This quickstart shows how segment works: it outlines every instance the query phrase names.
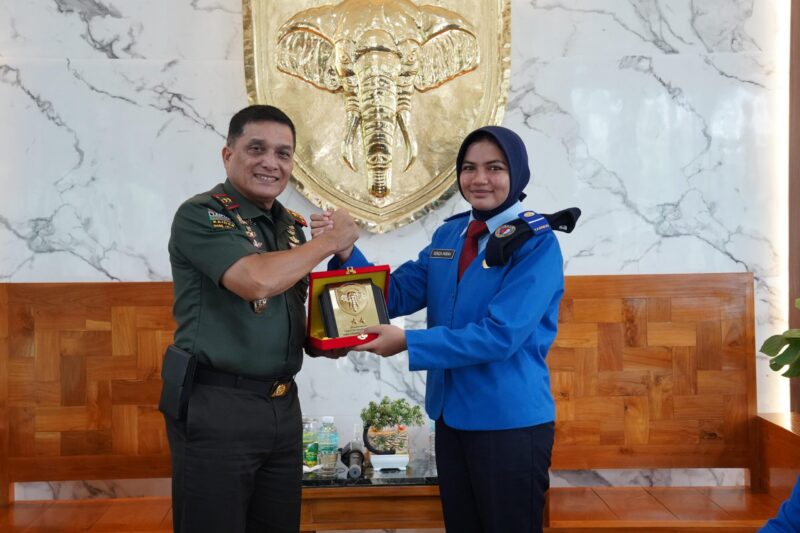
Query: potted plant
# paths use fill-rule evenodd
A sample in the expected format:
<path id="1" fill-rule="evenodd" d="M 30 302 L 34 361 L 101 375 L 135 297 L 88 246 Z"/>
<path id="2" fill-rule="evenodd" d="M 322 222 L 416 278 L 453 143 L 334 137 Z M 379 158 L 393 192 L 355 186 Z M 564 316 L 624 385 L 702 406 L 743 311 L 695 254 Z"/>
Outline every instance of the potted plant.
<path id="1" fill-rule="evenodd" d="M 411 405 L 404 399 L 392 400 L 388 397 L 384 397 L 379 404 L 372 400 L 360 413 L 364 428 L 363 438 L 365 446 L 370 453 L 370 459 L 375 469 L 392 468 L 404 469 L 409 462 L 407 425 L 422 425 L 424 418 L 420 407 Z"/>
<path id="2" fill-rule="evenodd" d="M 782 375 L 789 378 L 800 376 L 800 329 L 789 329 L 783 333 L 772 336 L 765 340 L 760 349 L 761 352 L 772 358 L 769 364 L 772 371 L 781 371 L 784 366 L 789 366 Z M 800 298 L 795 300 L 795 307 L 800 309 Z"/>

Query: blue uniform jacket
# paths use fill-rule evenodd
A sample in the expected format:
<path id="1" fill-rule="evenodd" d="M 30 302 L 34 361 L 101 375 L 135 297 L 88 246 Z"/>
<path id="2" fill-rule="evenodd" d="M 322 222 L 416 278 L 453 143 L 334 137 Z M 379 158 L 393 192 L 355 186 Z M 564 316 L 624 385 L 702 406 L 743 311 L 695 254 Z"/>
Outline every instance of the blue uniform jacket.
<path id="1" fill-rule="evenodd" d="M 433 420 L 443 415 L 448 426 L 466 430 L 497 430 L 524 427 L 553 421 L 555 414 L 545 357 L 556 335 L 559 303 L 563 293 L 563 261 L 558 241 L 551 231 L 536 234 L 517 250 L 506 265 L 486 269 L 482 267 L 485 249 L 480 252 L 457 284 L 458 261 L 469 216 L 452 217 L 436 230 L 431 243 L 420 252 L 416 260 L 407 262 L 391 273 L 388 309 L 391 317 L 407 315 L 427 307 L 428 330 L 406 330 L 410 370 L 427 370 L 426 395 L 426 411 Z M 365 266 L 369 263 L 357 248 L 348 260 L 341 265 L 334 258 L 328 268 Z"/>

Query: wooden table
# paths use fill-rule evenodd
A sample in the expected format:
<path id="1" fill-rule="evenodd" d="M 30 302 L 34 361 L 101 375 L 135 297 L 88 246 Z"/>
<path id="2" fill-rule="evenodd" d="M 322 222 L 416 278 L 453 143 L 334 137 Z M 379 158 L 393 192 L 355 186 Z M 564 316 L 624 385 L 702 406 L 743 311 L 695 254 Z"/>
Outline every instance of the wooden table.
<path id="1" fill-rule="evenodd" d="M 346 479 L 343 472 L 335 478 L 322 478 L 312 473 L 305 476 L 303 484 L 301 531 L 306 532 L 353 529 L 367 529 L 444 528 L 435 468 L 428 461 L 417 461 L 410 464 L 406 471 L 390 472 L 375 472 L 368 470 L 363 478 L 355 481 Z"/>

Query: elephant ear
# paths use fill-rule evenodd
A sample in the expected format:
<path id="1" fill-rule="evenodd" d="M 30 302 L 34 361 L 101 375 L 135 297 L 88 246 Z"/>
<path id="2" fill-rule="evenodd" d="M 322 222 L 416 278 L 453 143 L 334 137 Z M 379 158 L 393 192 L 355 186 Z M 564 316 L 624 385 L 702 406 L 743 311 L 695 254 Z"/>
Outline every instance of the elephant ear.
<path id="1" fill-rule="evenodd" d="M 285 23 L 278 31 L 276 54 L 276 63 L 279 70 L 283 72 L 299 78 L 321 89 L 334 92 L 341 88 L 335 65 L 335 47 L 330 37 L 336 29 L 336 15 L 331 6 L 323 6 L 301 12 Z"/>
<path id="2" fill-rule="evenodd" d="M 424 37 L 419 53 L 419 70 L 414 82 L 416 89 L 422 92 L 433 89 L 459 76 L 477 68 L 479 61 L 479 51 L 478 40 L 470 25 L 454 12 L 433 6 L 423 6 L 420 8 L 422 33 Z"/>

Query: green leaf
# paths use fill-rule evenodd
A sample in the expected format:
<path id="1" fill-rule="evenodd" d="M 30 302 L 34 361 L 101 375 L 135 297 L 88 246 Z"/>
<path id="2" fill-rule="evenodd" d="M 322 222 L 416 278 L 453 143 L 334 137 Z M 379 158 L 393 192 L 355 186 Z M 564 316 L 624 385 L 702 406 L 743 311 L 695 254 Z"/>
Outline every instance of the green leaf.
<path id="1" fill-rule="evenodd" d="M 800 377 L 800 364 L 795 364 L 790 366 L 788 370 L 784 373 L 781 375 L 788 378 Z"/>
<path id="2" fill-rule="evenodd" d="M 785 365 L 793 363 L 797 358 L 800 353 L 800 343 L 791 343 L 781 354 L 772 359 L 770 366 L 776 365 L 779 369 Z"/>
<path id="3" fill-rule="evenodd" d="M 783 333 L 784 337 L 788 339 L 800 339 L 800 329 L 790 329 Z"/>
<path id="4" fill-rule="evenodd" d="M 773 357 L 779 354 L 783 348 L 789 341 L 782 335 L 773 335 L 764 341 L 760 349 L 761 352 L 769 356 Z"/>
<path id="5" fill-rule="evenodd" d="M 797 298 L 795 301 L 795 307 L 798 309 L 800 309 L 800 298 Z"/>

